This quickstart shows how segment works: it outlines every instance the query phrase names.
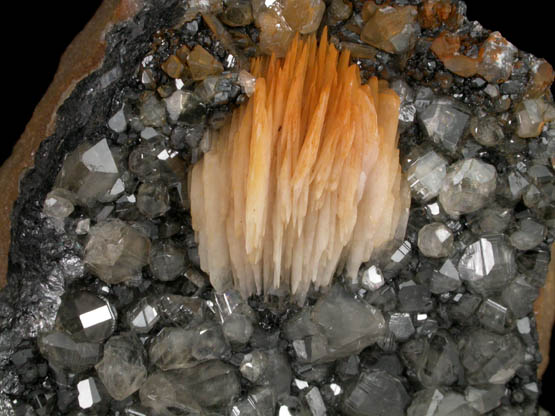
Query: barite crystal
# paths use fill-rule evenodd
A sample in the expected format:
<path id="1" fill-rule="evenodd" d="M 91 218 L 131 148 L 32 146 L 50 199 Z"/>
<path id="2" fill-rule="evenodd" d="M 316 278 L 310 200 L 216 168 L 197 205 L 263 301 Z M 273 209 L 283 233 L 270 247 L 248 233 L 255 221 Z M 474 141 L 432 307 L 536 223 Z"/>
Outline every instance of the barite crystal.
<path id="1" fill-rule="evenodd" d="M 124 400 L 138 390 L 146 380 L 147 372 L 144 348 L 137 336 L 132 333 L 124 333 L 120 335 L 111 337 L 106 343 L 104 347 L 104 354 L 102 359 L 95 367 L 99 377 L 110 395 L 117 400 Z"/>
<path id="2" fill-rule="evenodd" d="M 485 236 L 467 247 L 458 264 L 458 269 L 460 277 L 472 290 L 485 296 L 490 295 L 503 290 L 516 274 L 516 268 L 514 250 L 508 243 L 507 239 L 503 234 Z"/>
<path id="3" fill-rule="evenodd" d="M 426 225 L 419 230 L 418 237 L 418 248 L 423 255 L 434 258 L 439 258 L 448 256 L 453 249 L 453 244 L 454 238 L 450 229 L 442 223 L 432 223 Z"/>
<path id="4" fill-rule="evenodd" d="M 64 294 L 57 316 L 57 321 L 58 325 L 71 335 L 75 340 L 83 342 L 102 342 L 111 336 L 116 326 L 117 313 L 114 307 L 105 299 L 86 291 L 81 291 L 77 292 L 69 292 Z"/>
<path id="5" fill-rule="evenodd" d="M 65 218 L 69 216 L 74 210 L 74 205 L 73 203 L 74 197 L 72 193 L 64 189 L 60 188 L 55 188 L 48 193 L 45 199 L 43 207 L 43 211 L 45 215 L 56 218 Z"/>
<path id="6" fill-rule="evenodd" d="M 474 212 L 485 206 L 489 200 L 494 194 L 496 187 L 497 174 L 494 166 L 483 162 L 478 159 L 463 159 L 449 166 L 447 174 L 444 180 L 440 191 L 439 198 L 442 207 L 449 215 L 453 217 Z"/>
<path id="7" fill-rule="evenodd" d="M 499 83 L 508 80 L 512 72 L 515 58 L 517 53 L 517 48 L 509 42 L 498 32 L 492 32 L 481 47 L 479 52 L 480 60 L 478 67 L 478 74 L 485 78 L 488 82 Z"/>
<path id="8" fill-rule="evenodd" d="M 399 100 L 398 95 L 374 78 L 366 85 L 360 85 L 357 66 L 349 65 L 348 53 L 339 53 L 323 33 L 319 46 L 314 35 L 302 42 L 297 36 L 284 60 L 254 60 L 252 73 L 257 77 L 255 93 L 248 103 L 234 112 L 230 121 L 214 134 L 213 147 L 192 169 L 190 191 L 192 223 L 199 249 L 201 268 L 209 274 L 211 282 L 217 291 L 227 290 L 232 284 L 244 295 L 288 288 L 302 302 L 311 284 L 317 288 L 329 285 L 337 269 L 345 269 L 348 277 L 355 281 L 362 262 L 369 260 L 373 253 L 380 253 L 390 241 L 404 237 L 410 200 L 408 188 L 401 174 L 396 146 Z M 327 68 L 325 76 L 319 77 L 317 68 Z M 280 97 L 269 98 L 272 91 Z"/>
<path id="9" fill-rule="evenodd" d="M 293 30 L 303 34 L 310 34 L 314 32 L 318 29 L 326 8 L 326 6 L 323 0 L 283 0 L 283 15 L 289 25 Z"/>
<path id="10" fill-rule="evenodd" d="M 201 45 L 196 45 L 187 57 L 187 63 L 190 70 L 192 79 L 195 80 L 202 80 L 212 75 L 219 75 L 224 69 L 221 63 L 205 49 Z"/>
<path id="11" fill-rule="evenodd" d="M 137 231 L 121 220 L 115 219 L 110 219 L 92 227 L 89 233 L 89 239 L 85 247 L 85 262 L 100 279 L 107 283 L 115 284 L 128 281 L 141 272 L 142 267 L 148 264 L 148 258 L 150 247 L 150 240 L 144 235 Z"/>

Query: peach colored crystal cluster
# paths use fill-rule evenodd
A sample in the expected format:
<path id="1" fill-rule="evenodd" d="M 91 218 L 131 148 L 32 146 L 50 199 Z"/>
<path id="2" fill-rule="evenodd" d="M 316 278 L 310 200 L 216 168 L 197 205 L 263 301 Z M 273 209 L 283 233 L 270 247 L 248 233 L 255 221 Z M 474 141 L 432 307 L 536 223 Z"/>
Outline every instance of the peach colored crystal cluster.
<path id="1" fill-rule="evenodd" d="M 271 293 L 276 289 L 286 289 L 302 301 L 312 282 L 316 288 L 329 285 L 336 271 L 343 271 L 354 280 L 361 265 L 395 238 L 403 238 L 407 222 L 410 193 L 401 173 L 397 144 L 398 96 L 383 82 L 373 78 L 365 85 L 361 85 L 358 66 L 349 64 L 349 52 L 340 53 L 328 42 L 325 30 L 320 44 L 313 35 L 304 40 L 296 37 L 284 59 L 262 57 L 253 61 L 251 71 L 257 79 L 254 94 L 248 103 L 235 110 L 229 122 L 220 130 L 210 132 L 214 146 L 193 168 L 189 177 L 192 221 L 198 243 L 201 266 L 217 290 L 224 290 L 233 285 L 245 296 L 255 293 Z"/>

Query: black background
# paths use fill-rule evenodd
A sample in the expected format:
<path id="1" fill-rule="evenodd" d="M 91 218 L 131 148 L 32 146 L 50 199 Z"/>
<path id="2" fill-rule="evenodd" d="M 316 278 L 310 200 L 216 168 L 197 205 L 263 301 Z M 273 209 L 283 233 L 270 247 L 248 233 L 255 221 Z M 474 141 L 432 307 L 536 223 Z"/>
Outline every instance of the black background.
<path id="1" fill-rule="evenodd" d="M 4 13 L 3 23 L 0 27 L 0 65 L 3 75 L 0 81 L 2 112 L 0 148 L 0 164 L 8 157 L 15 142 L 21 135 L 33 112 L 52 80 L 57 68 L 59 60 L 66 47 L 92 17 L 100 4 L 101 0 L 55 0 L 57 1 L 10 2 L 10 12 Z M 499 31 L 518 48 L 543 58 L 555 65 L 554 49 L 552 44 L 555 21 L 552 14 L 545 8 L 550 3 L 542 0 L 517 1 L 480 1 L 467 0 L 468 10 L 467 16 L 471 20 L 477 20 L 487 29 Z M 545 408 L 555 413 L 555 406 L 548 402 L 549 392 L 555 392 L 555 366 L 553 363 L 544 376 L 543 395 L 540 401 Z M 551 350 L 555 350 L 554 341 Z M 554 353 L 551 362 L 555 362 Z"/>

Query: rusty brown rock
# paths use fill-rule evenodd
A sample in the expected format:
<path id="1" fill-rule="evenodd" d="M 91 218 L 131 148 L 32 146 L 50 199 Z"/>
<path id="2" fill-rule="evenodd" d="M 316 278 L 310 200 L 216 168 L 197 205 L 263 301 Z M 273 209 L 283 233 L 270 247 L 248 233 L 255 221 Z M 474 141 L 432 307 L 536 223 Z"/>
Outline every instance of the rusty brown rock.
<path id="1" fill-rule="evenodd" d="M 105 0 L 99 8 L 93 18 L 71 44 L 62 56 L 56 75 L 46 93 L 37 106 L 23 134 L 15 146 L 11 156 L 0 168 L 0 188 L 3 192 L 3 197 L 0 203 L 0 287 L 4 286 L 6 281 L 7 265 L 10 240 L 10 215 L 13 204 L 18 194 L 18 181 L 22 172 L 33 165 L 34 156 L 41 141 L 54 133 L 57 109 L 71 93 L 78 82 L 100 66 L 103 60 L 106 45 L 104 37 L 113 24 L 127 19 L 136 14 L 142 8 L 142 0 Z"/>
<path id="2" fill-rule="evenodd" d="M 463 16 L 459 11 L 458 7 L 450 0 L 425 0 L 419 8 L 418 21 L 422 28 L 427 29 L 437 29 L 444 25 L 451 29 L 456 29 L 463 23 Z"/>

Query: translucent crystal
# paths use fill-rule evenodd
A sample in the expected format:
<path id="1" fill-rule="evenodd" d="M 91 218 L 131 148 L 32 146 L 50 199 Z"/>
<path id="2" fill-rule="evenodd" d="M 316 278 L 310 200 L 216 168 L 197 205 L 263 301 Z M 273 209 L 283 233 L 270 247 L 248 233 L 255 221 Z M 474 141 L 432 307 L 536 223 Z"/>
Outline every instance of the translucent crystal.
<path id="1" fill-rule="evenodd" d="M 142 267 L 148 263 L 148 256 L 150 248 L 150 242 L 148 238 L 119 219 L 110 219 L 92 227 L 89 233 L 90 237 L 85 247 L 85 262 L 100 279 L 107 283 L 114 284 L 129 280 L 141 272 Z"/>
<path id="2" fill-rule="evenodd" d="M 37 342 L 41 354 L 47 359 L 51 366 L 67 369 L 76 372 L 81 372 L 94 366 L 100 360 L 101 354 L 101 348 L 100 344 L 88 342 L 76 342 L 68 335 L 64 333 L 56 331 L 40 335 Z"/>
<path id="3" fill-rule="evenodd" d="M 450 229 L 442 223 L 432 223 L 426 225 L 419 230 L 418 237 L 418 246 L 422 254 L 428 257 L 439 258 L 448 256 L 452 252 L 454 238 Z"/>
<path id="4" fill-rule="evenodd" d="M 487 116 L 482 118 L 472 117 L 470 121 L 470 131 L 475 140 L 479 143 L 485 146 L 493 146 L 499 143 L 504 138 L 504 134 L 503 130 L 494 116 Z"/>
<path id="5" fill-rule="evenodd" d="M 456 266 L 451 259 L 447 259 L 439 269 L 432 272 L 432 277 L 430 283 L 430 289 L 432 293 L 437 294 L 445 293 L 450 291 L 454 291 L 460 287 L 462 283 L 459 277 L 459 274 Z"/>
<path id="6" fill-rule="evenodd" d="M 157 303 L 147 298 L 142 298 L 127 314 L 127 321 L 130 328 L 137 333 L 147 333 L 154 327 L 161 317 Z"/>
<path id="7" fill-rule="evenodd" d="M 184 272 L 186 268 L 185 251 L 170 240 L 157 240 L 152 246 L 150 252 L 150 268 L 155 278 L 161 281 L 170 281 L 174 280 Z"/>
<path id="8" fill-rule="evenodd" d="M 399 292 L 398 294 L 399 310 L 403 312 L 427 312 L 433 308 L 433 304 L 428 287 L 411 282 L 411 284 L 409 285 L 400 286 Z"/>
<path id="9" fill-rule="evenodd" d="M 154 340 L 149 350 L 149 355 L 150 361 L 162 370 L 168 370 L 192 367 L 205 361 L 222 358 L 229 352 L 229 347 L 224 338 L 220 327 L 213 323 L 207 322 L 195 328 L 191 329 L 173 328 L 169 327 L 163 328 Z"/>
<path id="10" fill-rule="evenodd" d="M 478 310 L 478 319 L 483 326 L 495 332 L 502 334 L 506 332 L 510 324 L 507 307 L 491 299 L 485 299 Z"/>
<path id="11" fill-rule="evenodd" d="M 517 106 L 515 110 L 515 116 L 517 120 L 517 135 L 522 138 L 529 138 L 536 137 L 540 134 L 545 122 L 552 121 L 555 117 L 555 107 L 551 104 L 546 103 L 543 99 L 540 98 L 536 99 L 527 99 Z"/>
<path id="12" fill-rule="evenodd" d="M 312 416 L 324 416 L 327 414 L 326 407 L 319 389 L 316 387 L 312 387 L 307 393 L 305 397 L 310 409 Z"/>
<path id="13" fill-rule="evenodd" d="M 470 386 L 465 389 L 465 398 L 472 408 L 478 411 L 481 415 L 487 413 L 501 405 L 501 401 L 505 394 L 505 386 L 501 385 L 495 385 L 484 388 L 477 388 Z"/>
<path id="14" fill-rule="evenodd" d="M 383 274 L 377 266 L 373 265 L 365 270 L 362 275 L 361 283 L 362 287 L 367 290 L 374 291 L 381 287 L 385 284 L 385 280 Z"/>
<path id="15" fill-rule="evenodd" d="M 265 353 L 259 350 L 256 350 L 251 353 L 246 354 L 243 359 L 240 366 L 240 371 L 243 376 L 247 379 L 253 383 L 256 383 L 265 372 L 268 365 L 267 357 Z"/>
<path id="16" fill-rule="evenodd" d="M 122 133 L 126 131 L 127 127 L 127 121 L 124 113 L 124 109 L 123 107 L 115 113 L 108 121 L 108 127 L 117 133 Z"/>
<path id="17" fill-rule="evenodd" d="M 92 407 L 96 404 L 101 402 L 101 396 L 95 378 L 91 377 L 81 381 L 77 385 L 79 406 L 83 409 L 88 409 Z"/>
<path id="18" fill-rule="evenodd" d="M 481 233 L 488 234 L 493 234 L 502 233 L 507 227 L 512 220 L 512 211 L 510 208 L 506 208 L 495 205 L 493 206 L 487 207 L 480 211 L 479 216 L 479 225 Z"/>
<path id="19" fill-rule="evenodd" d="M 436 143 L 442 146 L 450 152 L 454 152 L 465 129 L 469 119 L 469 111 L 459 103 L 449 98 L 437 98 L 422 112 L 419 115 L 419 119 L 422 124 L 427 135 Z"/>
<path id="20" fill-rule="evenodd" d="M 66 189 L 75 195 L 76 202 L 81 205 L 88 206 L 92 205 L 105 194 L 109 192 L 120 175 L 114 156 L 105 138 L 95 144 L 87 143 L 83 143 L 67 156 L 59 173 L 56 179 L 56 187 Z"/>
<path id="21" fill-rule="evenodd" d="M 202 80 L 209 76 L 220 74 L 224 69 L 221 63 L 205 49 L 201 45 L 196 45 L 187 57 L 187 61 L 191 74 L 193 80 Z"/>
<path id="22" fill-rule="evenodd" d="M 447 165 L 447 161 L 433 150 L 421 151 L 418 154 L 413 156 L 414 160 L 406 172 L 407 179 L 413 197 L 423 202 L 426 202 L 439 195 L 442 183 L 446 175 Z"/>
<path id="23" fill-rule="evenodd" d="M 394 313 L 390 316 L 388 324 L 389 329 L 395 336 L 398 341 L 402 342 L 407 340 L 413 335 L 415 331 L 410 314 L 406 313 Z"/>
<path id="24" fill-rule="evenodd" d="M 336 284 L 328 294 L 320 298 L 314 307 L 312 314 L 312 320 L 322 331 L 327 339 L 329 351 L 329 358 L 338 358 L 347 356 L 364 348 L 376 342 L 379 337 L 384 334 L 386 326 L 384 318 L 381 312 L 371 306 L 356 300 Z M 338 314 L 339 309 L 342 313 Z"/>
<path id="25" fill-rule="evenodd" d="M 315 32 L 318 28 L 323 17 L 326 6 L 323 0 L 283 0 L 284 5 L 283 14 L 287 22 L 292 29 L 301 33 L 302 34 L 309 34 Z"/>
<path id="26" fill-rule="evenodd" d="M 164 99 L 165 104 L 171 121 L 175 123 L 179 121 L 195 124 L 204 117 L 205 109 L 205 105 L 195 93 L 188 91 L 177 90 L 170 96 Z"/>
<path id="27" fill-rule="evenodd" d="M 48 193 L 45 199 L 43 207 L 43 211 L 45 215 L 56 218 L 65 218 L 69 216 L 74 211 L 73 198 L 74 200 L 73 194 L 66 190 L 61 188 L 55 188 Z"/>
<path id="28" fill-rule="evenodd" d="M 474 212 L 485 206 L 495 191 L 497 174 L 494 167 L 477 159 L 465 159 L 457 162 L 450 166 L 440 191 L 439 200 L 444 210 L 451 216 L 456 216 L 469 213 Z"/>
<path id="29" fill-rule="evenodd" d="M 455 302 L 449 306 L 449 314 L 450 318 L 462 325 L 470 325 L 473 323 L 470 319 L 478 308 L 481 302 L 481 298 L 477 296 L 470 294 L 466 293 L 456 295 L 453 300 Z"/>
<path id="30" fill-rule="evenodd" d="M 390 7 L 380 7 L 366 23 L 361 34 L 361 40 L 377 48 L 387 52 L 399 54 L 404 52 L 413 46 L 420 29 L 416 21 L 417 12 L 415 6 L 408 6 Z"/>
<path id="31" fill-rule="evenodd" d="M 254 93 L 255 89 L 256 79 L 254 76 L 245 70 L 241 70 L 239 73 L 238 80 L 239 85 L 240 85 L 247 96 L 251 97 Z"/>
<path id="32" fill-rule="evenodd" d="M 253 331 L 253 324 L 251 319 L 241 314 L 235 314 L 227 318 L 223 324 L 223 332 L 227 340 L 233 344 L 246 344 L 249 340 L 252 335 Z"/>
<path id="33" fill-rule="evenodd" d="M 111 396 L 117 400 L 123 400 L 138 390 L 145 381 L 147 376 L 145 353 L 143 346 L 138 338 L 133 333 L 125 333 L 120 335 L 111 337 L 106 343 L 104 347 L 104 354 L 102 359 L 95 367 L 102 382 Z"/>
<path id="34" fill-rule="evenodd" d="M 107 300 L 89 292 L 83 291 L 65 293 L 64 295 L 57 315 L 57 323 L 66 331 L 71 334 L 76 341 L 101 342 L 110 337 L 115 329 L 117 316 L 116 310 Z"/>
<path id="35" fill-rule="evenodd" d="M 285 394 L 289 394 L 292 377 L 292 372 L 286 355 L 275 349 L 270 349 L 266 351 L 260 350 L 255 350 L 245 355 L 240 365 L 241 374 L 247 379 L 256 385 L 261 386 L 270 386 L 273 390 L 276 397 Z"/>
<path id="36" fill-rule="evenodd" d="M 478 66 L 478 74 L 485 78 L 488 82 L 499 83 L 508 80 L 512 72 L 514 62 L 517 52 L 517 48 L 501 36 L 500 32 L 492 32 L 484 43 L 480 49 L 480 62 Z"/>
<path id="37" fill-rule="evenodd" d="M 517 336 L 511 333 L 506 335 L 498 335 L 483 329 L 475 329 L 465 335 L 461 350 L 461 362 L 465 369 L 465 376 L 469 383 L 474 384 L 504 384 L 513 377 L 516 371 L 524 362 L 524 349 Z"/>
<path id="38" fill-rule="evenodd" d="M 516 318 L 520 318 L 525 316 L 532 312 L 533 304 L 539 294 L 536 287 L 532 286 L 523 276 L 519 276 L 502 291 L 501 297 L 503 304 L 508 306 L 512 314 Z"/>
<path id="39" fill-rule="evenodd" d="M 258 416 L 273 415 L 276 403 L 276 398 L 272 389 L 268 387 L 258 387 L 250 391 L 246 399 L 240 401 L 233 405 L 231 409 L 230 416 Z"/>
<path id="40" fill-rule="evenodd" d="M 203 300 L 198 298 L 193 298 L 177 295 L 163 295 L 159 300 L 159 308 L 165 322 L 174 326 L 179 326 L 185 328 L 197 326 L 199 324 L 204 320 L 205 314 L 205 305 Z"/>
<path id="41" fill-rule="evenodd" d="M 462 394 L 451 391 L 446 391 L 443 389 L 429 389 L 423 390 L 416 393 L 411 404 L 407 410 L 407 416 L 477 416 L 480 414 L 474 409 L 473 409 Z"/>
<path id="42" fill-rule="evenodd" d="M 379 370 L 369 371 L 362 372 L 355 384 L 345 391 L 342 407 L 343 414 L 347 416 L 358 416 L 362 415 L 373 416 L 389 415 L 387 416 L 404 416 L 406 408 L 410 401 L 410 397 L 406 391 L 402 383 L 398 379 L 383 371 Z"/>
<path id="43" fill-rule="evenodd" d="M 223 23 L 229 26 L 235 27 L 239 27 L 249 25 L 253 20 L 252 8 L 250 0 L 232 0 L 225 2 L 224 12 L 219 16 Z"/>
<path id="44" fill-rule="evenodd" d="M 140 119 L 145 126 L 159 127 L 163 127 L 166 122 L 166 109 L 163 102 L 158 99 L 155 94 L 147 92 L 142 96 L 142 100 L 140 108 Z"/>
<path id="45" fill-rule="evenodd" d="M 542 224 L 530 218 L 526 218 L 518 222 L 518 229 L 510 235 L 510 243 L 516 248 L 523 251 L 531 250 L 540 244 L 544 239 L 546 232 L 546 227 Z"/>
<path id="46" fill-rule="evenodd" d="M 260 28 L 260 37 L 259 46 L 262 52 L 268 55 L 275 53 L 277 57 L 284 57 L 294 36 L 294 32 L 283 15 L 283 1 L 277 1 L 267 2 L 258 0 L 253 3 L 253 13 L 255 20 L 256 26 Z"/>
<path id="47" fill-rule="evenodd" d="M 459 262 L 458 267 L 460 278 L 466 282 L 472 290 L 483 295 L 487 296 L 499 291 L 506 287 L 507 283 L 511 281 L 516 272 L 514 252 L 504 235 L 489 235 L 481 238 L 477 241 L 467 247 Z"/>
<path id="48" fill-rule="evenodd" d="M 241 388 L 235 368 L 218 360 L 211 360 L 191 368 L 167 371 L 160 371 L 152 373 L 140 389 L 140 398 L 142 405 L 152 409 L 155 414 L 171 414 L 169 409 L 177 409 L 191 413 L 201 414 L 209 410 L 217 411 L 227 406 L 239 395 Z M 215 414 L 222 414 L 220 411 Z"/>
<path id="49" fill-rule="evenodd" d="M 137 195 L 137 207 L 141 213 L 149 218 L 155 218 L 164 215 L 169 209 L 169 194 L 165 185 L 161 184 L 151 184 L 145 183 L 140 185 Z"/>

